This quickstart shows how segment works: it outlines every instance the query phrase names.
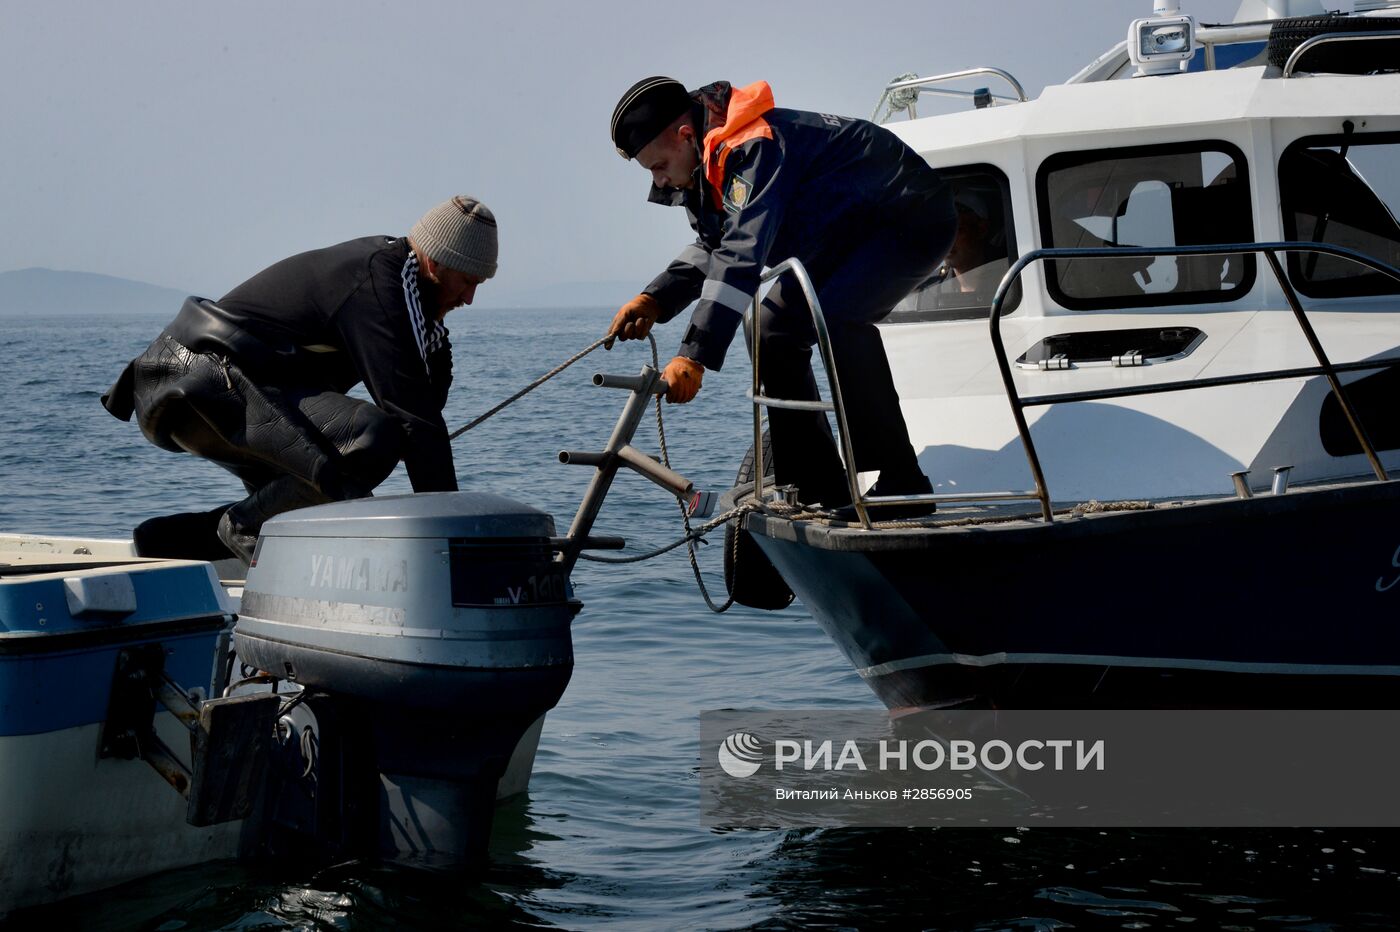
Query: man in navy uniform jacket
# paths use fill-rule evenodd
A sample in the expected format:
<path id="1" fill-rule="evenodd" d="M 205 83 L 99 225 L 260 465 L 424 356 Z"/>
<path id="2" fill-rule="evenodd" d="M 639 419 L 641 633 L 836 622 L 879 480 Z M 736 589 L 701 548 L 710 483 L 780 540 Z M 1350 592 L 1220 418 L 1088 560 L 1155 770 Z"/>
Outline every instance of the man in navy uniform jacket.
<path id="1" fill-rule="evenodd" d="M 739 89 L 721 81 L 689 93 L 675 80 L 658 76 L 636 83 L 620 100 L 611 119 L 615 149 L 652 174 L 651 202 L 684 207 L 698 239 L 616 315 L 608 332 L 624 340 L 644 337 L 655 322 L 666 322 L 698 298 L 677 354 L 665 368 L 669 402 L 686 403 L 699 391 L 705 369 L 718 370 L 745 310 L 753 300 L 763 268 L 797 256 L 812 277 L 828 326 L 859 471 L 880 470 L 873 495 L 915 494 L 931 491 L 910 442 L 876 322 L 937 269 L 950 244 L 956 224 L 950 192 L 937 172 L 892 133 L 869 122 L 826 114 L 775 108 L 770 87 L 762 81 Z M 760 305 L 760 366 L 765 395 L 814 401 L 819 397 L 809 361 L 815 337 L 809 310 L 796 281 L 785 275 Z M 848 488 L 826 417 L 820 412 L 769 409 L 776 482 L 797 485 L 802 502 L 837 507 L 849 502 Z"/>

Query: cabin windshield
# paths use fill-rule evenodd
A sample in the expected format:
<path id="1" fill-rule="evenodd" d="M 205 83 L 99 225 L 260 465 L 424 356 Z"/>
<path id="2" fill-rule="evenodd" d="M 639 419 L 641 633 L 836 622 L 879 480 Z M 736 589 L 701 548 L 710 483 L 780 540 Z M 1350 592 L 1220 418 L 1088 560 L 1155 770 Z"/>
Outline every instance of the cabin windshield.
<path id="1" fill-rule="evenodd" d="M 1017 257 L 1008 182 L 1002 171 L 988 163 L 938 169 L 952 190 L 958 225 L 952 246 L 935 274 L 897 306 L 889 322 L 987 318 L 997 288 L 1013 260 Z M 1004 312 L 1010 312 L 1019 304 L 1021 289 L 1018 280 L 1004 301 Z"/>
<path id="2" fill-rule="evenodd" d="M 1253 227 L 1245 159 L 1237 148 L 1222 141 L 1060 153 L 1045 160 L 1037 175 L 1042 239 L 1047 247 L 1077 248 L 1181 246 L 1253 241 Z M 1080 259 L 1046 262 L 1050 296 L 1067 308 L 1079 310 L 1158 306 L 1231 301 L 1245 294 L 1254 282 L 1255 262 L 1253 255 L 1234 254 L 1217 256 Z"/>
<path id="3" fill-rule="evenodd" d="M 1279 163 L 1279 180 L 1285 235 L 1288 240 L 1320 242 L 1352 249 L 1395 267 L 1400 267 L 1400 226 L 1395 218 L 1400 211 L 1400 179 L 1393 168 L 1400 163 L 1400 134 L 1388 134 L 1317 137 L 1301 140 L 1286 149 Z M 1306 296 L 1323 298 L 1400 293 L 1400 283 L 1382 273 L 1372 272 L 1348 259 L 1312 254 L 1290 254 L 1288 275 L 1296 288 Z"/>

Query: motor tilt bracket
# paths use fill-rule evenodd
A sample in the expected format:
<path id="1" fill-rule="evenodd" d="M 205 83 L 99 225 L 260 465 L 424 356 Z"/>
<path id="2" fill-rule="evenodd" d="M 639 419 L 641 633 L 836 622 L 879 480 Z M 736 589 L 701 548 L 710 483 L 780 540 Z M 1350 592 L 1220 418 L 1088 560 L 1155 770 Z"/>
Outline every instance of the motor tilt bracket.
<path id="1" fill-rule="evenodd" d="M 118 653 L 99 750 L 99 758 L 142 759 L 187 800 L 186 821 L 193 826 L 205 826 L 247 817 L 263 781 L 282 697 L 268 693 L 202 700 L 187 693 L 164 673 L 166 651 L 159 643 L 128 647 Z M 190 762 L 190 767 L 155 733 L 155 716 L 159 705 L 171 712 L 190 732 Z"/>

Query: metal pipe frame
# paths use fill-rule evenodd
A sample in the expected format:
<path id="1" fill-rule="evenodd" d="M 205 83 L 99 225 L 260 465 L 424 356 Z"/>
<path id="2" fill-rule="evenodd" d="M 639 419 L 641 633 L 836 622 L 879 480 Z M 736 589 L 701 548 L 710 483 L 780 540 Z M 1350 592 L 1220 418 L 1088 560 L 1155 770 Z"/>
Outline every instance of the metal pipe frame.
<path id="1" fill-rule="evenodd" d="M 927 87 L 921 87 L 919 95 L 928 94 L 939 96 L 962 98 L 972 98 L 976 96 L 976 90 L 963 90 L 951 88 Z M 991 99 L 1008 102 L 1024 102 L 1024 98 L 1019 98 L 1001 94 L 990 94 Z"/>
<path id="2" fill-rule="evenodd" d="M 852 502 L 862 527 L 869 529 L 871 524 L 865 502 L 860 494 L 854 455 L 826 321 L 813 285 L 803 264 L 797 258 L 789 258 L 760 275 L 760 285 L 790 272 L 798 283 L 811 312 L 819 349 L 827 377 L 832 399 L 829 405 L 817 410 L 830 410 L 834 412 Z M 763 406 L 785 408 L 791 404 L 810 411 L 810 402 L 790 402 L 780 399 L 768 399 L 761 395 L 760 360 L 759 352 L 761 331 L 758 296 L 756 292 L 750 309 L 752 338 L 754 419 L 754 494 L 757 501 L 762 501 L 762 485 L 765 469 L 762 452 L 761 410 Z"/>
<path id="3" fill-rule="evenodd" d="M 869 530 L 872 526 L 868 511 L 870 505 L 961 503 L 1019 500 L 1038 500 L 1041 496 L 1035 491 L 1008 491 L 977 493 L 948 493 L 867 497 L 860 492 L 854 453 L 824 314 L 809 278 L 800 260 L 792 258 L 769 270 L 760 277 L 760 285 L 790 270 L 797 279 L 812 312 L 818 346 L 832 395 L 832 402 L 806 401 L 774 398 L 761 394 L 760 337 L 757 294 L 746 315 L 753 363 L 752 389 L 745 394 L 753 402 L 754 500 L 762 501 L 762 486 L 765 469 L 762 440 L 762 408 L 831 412 L 835 415 L 851 501 L 863 528 Z"/>
<path id="4" fill-rule="evenodd" d="M 1218 25 L 1200 25 L 1194 33 L 1195 42 L 1207 52 L 1207 70 L 1215 70 L 1214 51 L 1216 46 L 1255 41 L 1267 41 L 1274 21 L 1269 20 L 1249 23 Z M 1063 83 L 1068 84 L 1089 83 L 1111 79 L 1129 64 L 1127 41 L 1122 41 Z"/>
<path id="5" fill-rule="evenodd" d="M 1267 41 L 1274 21 L 1269 20 L 1252 23 L 1219 25 L 1201 25 L 1194 31 L 1194 38 L 1199 45 L 1211 47 L 1221 45 L 1255 41 Z"/>
<path id="6" fill-rule="evenodd" d="M 166 674 L 162 673 L 160 683 L 153 684 L 156 697 L 165 708 L 172 714 L 192 733 L 200 729 L 200 711 L 186 693 Z"/>
<path id="7" fill-rule="evenodd" d="M 605 461 L 598 464 L 567 534 L 568 544 L 562 548 L 558 558 L 566 574 L 572 571 L 581 551 L 588 541 L 590 532 L 618 470 L 622 464 L 619 454 L 621 450 L 629 445 L 652 397 L 665 391 L 666 384 L 657 370 L 648 365 L 643 367 L 615 426 L 604 452 Z M 595 384 L 605 384 L 595 378 Z"/>
<path id="8" fill-rule="evenodd" d="M 1053 521 L 1048 488 L 1024 414 L 1024 407 L 1168 392 L 1306 376 L 1325 375 L 1347 419 L 1378 480 L 1389 479 L 1336 373 L 1381 368 L 1400 359 L 1386 358 L 1334 365 L 1327 357 L 1277 257 L 1277 252 L 1302 252 L 1323 254 L 1348 259 L 1400 282 L 1400 270 L 1354 250 L 1319 242 L 1264 242 L 1175 247 L 1050 248 L 1034 250 L 1018 258 L 1004 276 L 992 300 L 989 319 L 990 336 L 1007 397 L 1036 486 L 1045 522 Z M 1264 253 L 1319 366 L 1157 384 L 1126 389 L 1115 389 L 1020 397 L 1000 330 L 1005 299 L 1015 281 L 1032 263 L 1067 258 L 1153 258 L 1161 256 L 1193 256 L 1237 254 L 1242 253 Z"/>
<path id="9" fill-rule="evenodd" d="M 1001 69 L 990 67 L 979 67 L 955 72 L 891 82 L 885 86 L 872 114 L 872 122 L 878 121 L 880 108 L 885 105 L 892 92 L 910 88 L 918 88 L 920 93 L 943 93 L 947 96 L 972 96 L 972 92 L 940 91 L 927 87 L 926 85 L 985 74 L 993 75 L 1003 79 L 1013 88 L 1016 94 L 1015 98 L 993 95 L 997 99 L 1015 102 L 1024 102 L 1028 99 L 1023 87 L 1015 77 Z"/>
<path id="10" fill-rule="evenodd" d="M 141 747 L 141 757 L 183 797 L 188 798 L 192 779 L 192 773 L 166 744 L 152 731 L 146 738 L 149 743 Z"/>
<path id="11" fill-rule="evenodd" d="M 616 452 L 616 457 L 633 470 L 669 492 L 684 502 L 694 491 L 693 483 L 673 470 L 628 443 L 622 445 Z"/>
<path id="12" fill-rule="evenodd" d="M 820 401 L 801 401 L 786 399 L 777 399 L 764 395 L 756 395 L 751 391 L 746 391 L 745 395 L 750 400 L 763 405 L 791 410 L 800 410 L 829 412 L 833 410 L 831 403 Z"/>
<path id="13" fill-rule="evenodd" d="M 1380 30 L 1372 32 L 1347 32 L 1317 35 L 1302 42 L 1290 55 L 1285 64 L 1282 74 L 1284 80 L 1293 77 L 1296 68 L 1301 59 L 1309 52 L 1324 44 L 1374 40 L 1392 40 L 1400 38 L 1400 29 L 1395 30 Z"/>

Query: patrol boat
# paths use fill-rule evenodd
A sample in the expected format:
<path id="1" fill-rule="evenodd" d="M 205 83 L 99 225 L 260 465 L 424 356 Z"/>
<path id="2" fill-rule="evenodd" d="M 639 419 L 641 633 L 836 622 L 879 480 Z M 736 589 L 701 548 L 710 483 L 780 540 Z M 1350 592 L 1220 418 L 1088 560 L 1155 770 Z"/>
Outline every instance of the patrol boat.
<path id="1" fill-rule="evenodd" d="M 569 574 L 584 549 L 621 549 L 624 540 L 589 533 L 618 470 L 625 465 L 684 501 L 694 489 L 685 479 L 629 445 L 650 400 L 666 389 L 654 367 L 633 377 L 597 376 L 595 382 L 630 394 L 604 451 L 561 453 L 561 461 L 594 466 L 594 475 L 567 535 L 557 535 L 552 516 L 520 502 L 480 491 L 390 496 L 324 505 L 288 513 L 266 522 L 245 582 L 240 564 L 140 558 L 129 541 L 0 534 L 0 884 L 0 915 L 158 872 L 230 857 L 294 857 L 299 865 L 326 859 L 374 858 L 420 867 L 470 870 L 485 859 L 495 800 L 526 789 L 545 713 L 557 703 L 573 672 L 571 621 L 583 606 L 574 596 Z"/>
<path id="2" fill-rule="evenodd" d="M 881 329 L 914 445 L 936 494 L 926 498 L 877 499 L 861 495 L 873 476 L 848 476 L 859 520 L 844 523 L 762 483 L 768 457 L 759 422 L 762 407 L 783 404 L 753 389 L 755 441 L 729 502 L 761 502 L 726 548 L 730 589 L 742 603 L 778 609 L 796 594 L 888 707 L 1386 707 L 1400 692 L 1400 504 L 1400 194 L 1400 3 L 1357 0 L 1353 15 L 1325 14 L 1317 2 L 1245 0 L 1233 24 L 1200 24 L 1170 0 L 1157 0 L 1152 15 L 1129 23 L 1127 39 L 1031 101 L 1010 72 L 992 67 L 891 81 L 878 100 L 876 118 L 908 113 L 889 127 L 944 174 L 954 189 L 960 231 L 943 270 L 892 313 Z M 846 463 L 852 462 L 844 411 L 815 298 L 808 289 L 829 378 L 829 403 Z M 924 521 L 880 522 L 882 507 L 936 502 L 938 512 Z M 920 95 L 962 96 L 973 107 L 919 118 Z M 767 272 L 806 280 L 797 262 Z"/>

